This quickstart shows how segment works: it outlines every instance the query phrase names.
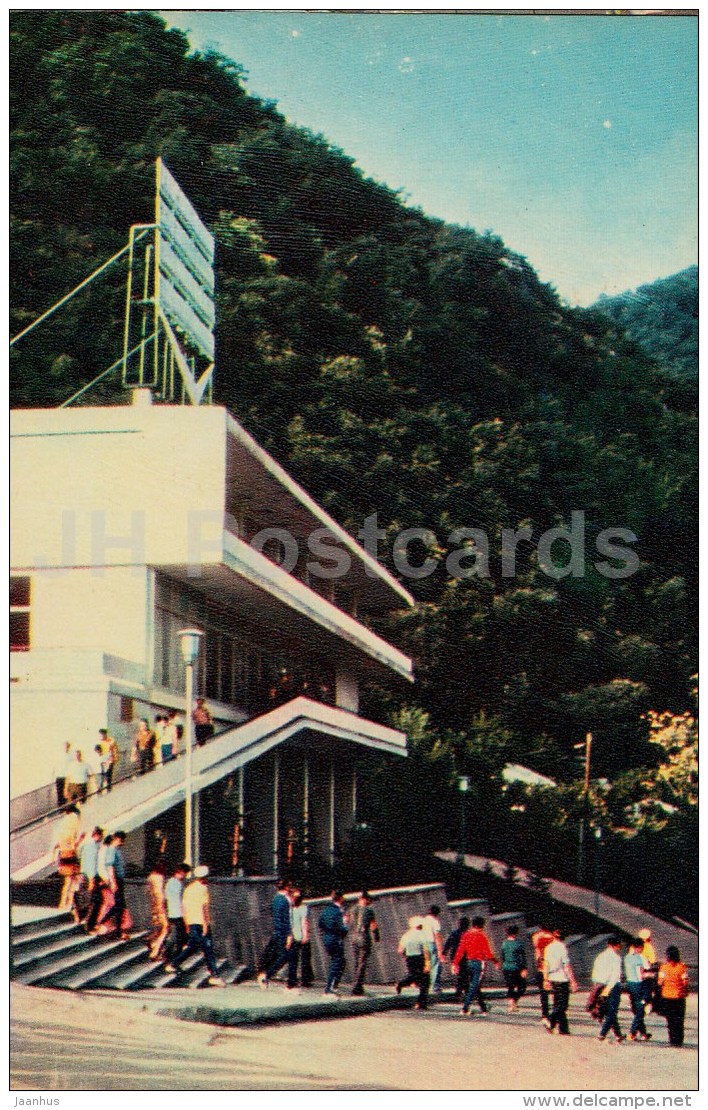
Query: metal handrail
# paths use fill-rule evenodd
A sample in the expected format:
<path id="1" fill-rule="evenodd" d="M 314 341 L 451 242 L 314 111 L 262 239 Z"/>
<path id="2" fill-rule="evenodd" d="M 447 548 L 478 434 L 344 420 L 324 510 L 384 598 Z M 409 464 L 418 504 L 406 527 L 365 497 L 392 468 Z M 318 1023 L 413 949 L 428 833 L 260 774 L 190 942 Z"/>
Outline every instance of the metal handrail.
<path id="1" fill-rule="evenodd" d="M 10 839 L 16 839 L 18 835 L 30 829 L 47 823 L 65 813 L 67 806 L 74 803 L 67 801 L 60 806 L 56 806 L 39 814 L 33 818 L 18 825 L 10 830 Z M 148 771 L 143 772 L 131 762 L 129 770 L 112 780 L 111 791 L 97 789 L 87 793 L 85 801 L 77 803 L 82 806 L 90 798 L 97 797 L 111 792 L 114 787 L 138 778 L 142 778 L 163 766 L 161 762 L 153 765 Z M 206 746 L 233 728 L 233 723 L 215 733 L 201 746 Z M 170 763 L 183 758 L 186 754 L 186 748 L 172 756 Z M 52 783 L 44 785 L 53 787 Z M 192 744 L 193 749 L 198 745 Z"/>

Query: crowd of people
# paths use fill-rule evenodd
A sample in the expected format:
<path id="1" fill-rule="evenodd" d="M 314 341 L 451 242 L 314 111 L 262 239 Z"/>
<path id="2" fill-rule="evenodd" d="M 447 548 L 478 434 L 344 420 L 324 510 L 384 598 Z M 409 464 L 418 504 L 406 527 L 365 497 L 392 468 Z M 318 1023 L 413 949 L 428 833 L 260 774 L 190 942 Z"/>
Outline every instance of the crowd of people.
<path id="1" fill-rule="evenodd" d="M 489 1013 L 490 1005 L 482 989 L 489 963 L 502 970 L 509 1014 L 517 1013 L 533 972 L 540 1003 L 540 1021 L 548 1032 L 569 1035 L 569 1003 L 579 987 L 562 931 L 540 927 L 532 936 L 534 966 L 529 968 L 526 947 L 517 925 L 511 924 L 496 956 L 481 917 L 462 917 L 443 943 L 440 906 L 432 905 L 426 915 L 412 916 L 396 948 L 405 962 L 406 972 L 396 983 L 397 994 L 414 985 L 418 991 L 416 1010 L 427 1010 L 431 994 L 440 995 L 443 966 L 448 963 L 455 980 L 455 997 L 464 1015 Z M 623 955 L 621 938 L 612 935 L 593 963 L 587 1010 L 599 1024 L 598 1040 L 604 1041 L 611 1035 L 619 1044 L 628 1038 L 619 1025 L 622 991 L 628 992 L 633 1017 L 628 1035 L 631 1041 L 650 1041 L 645 1019 L 649 1011 L 665 1017 L 671 1046 L 683 1045 L 686 1004 L 689 988 L 688 972 L 675 945 L 667 947 L 665 960 L 659 963 L 649 929 L 642 929 Z M 82 833 L 79 807 L 72 803 L 66 809 L 54 847 L 59 874 L 64 877 L 59 906 L 71 910 L 88 933 L 115 933 L 128 940 L 132 923 L 125 899 L 124 831 L 106 835 L 96 826 L 88 838 Z M 164 962 L 164 970 L 173 974 L 190 955 L 201 952 L 209 969 L 209 985 L 222 986 L 213 950 L 207 866 L 199 865 L 192 873 L 187 863 L 180 863 L 169 878 L 162 858 L 155 863 L 146 880 L 152 927 L 147 939 L 150 960 Z M 364 889 L 351 910 L 345 909 L 342 891 L 334 891 L 316 921 L 328 962 L 323 997 L 336 999 L 346 968 L 346 942 L 352 945 L 355 969 L 350 994 L 364 996 L 368 960 L 381 935 L 370 893 Z M 309 908 L 299 887 L 281 879 L 271 904 L 272 932 L 258 963 L 257 980 L 263 990 L 287 966 L 286 991 L 295 992 L 314 985 Z"/>
<path id="2" fill-rule="evenodd" d="M 107 728 L 100 728 L 95 743 L 89 742 L 82 747 L 67 741 L 59 752 L 54 770 L 56 805 L 61 808 L 68 804 L 84 804 L 90 795 L 111 792 L 121 753 L 118 744 Z M 171 761 L 180 753 L 184 734 L 183 717 L 173 708 L 156 714 L 152 726 L 147 718 L 140 718 L 133 728 L 132 742 L 128 750 L 130 762 L 135 769 L 133 773 L 145 774 L 156 766 Z M 214 721 L 203 697 L 198 697 L 192 713 L 195 744 L 202 747 L 215 732 Z"/>
<path id="3" fill-rule="evenodd" d="M 283 879 L 278 884 L 271 908 L 272 934 L 260 958 L 257 979 L 262 989 L 267 989 L 274 976 L 287 965 L 288 971 L 286 990 L 296 992 L 302 987 L 312 987 L 314 980 L 312 967 L 309 910 L 301 890 Z M 367 965 L 374 945 L 381 937 L 372 906 L 372 899 L 368 891 L 362 892 L 353 911 L 349 914 L 344 908 L 343 894 L 336 890 L 318 918 L 318 926 L 329 961 L 324 997 L 332 1000 L 338 996 L 340 983 L 346 968 L 345 939 L 350 936 L 355 956 L 355 974 L 350 993 L 355 996 L 363 996 Z"/>

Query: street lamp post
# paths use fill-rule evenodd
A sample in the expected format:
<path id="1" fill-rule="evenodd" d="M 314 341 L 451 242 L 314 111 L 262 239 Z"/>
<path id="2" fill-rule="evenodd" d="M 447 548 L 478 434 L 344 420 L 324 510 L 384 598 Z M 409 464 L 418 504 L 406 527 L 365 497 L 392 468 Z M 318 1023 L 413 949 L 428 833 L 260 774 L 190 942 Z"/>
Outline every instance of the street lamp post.
<path id="1" fill-rule="evenodd" d="M 192 772 L 193 726 L 192 712 L 194 681 L 194 665 L 199 653 L 200 641 L 204 634 L 202 630 L 194 628 L 185 628 L 178 631 L 186 673 L 186 689 L 185 742 L 186 748 L 185 771 L 185 862 L 192 866 L 196 862 L 193 858 L 193 817 Z"/>
<path id="2" fill-rule="evenodd" d="M 464 867 L 466 842 L 466 794 L 470 788 L 470 777 L 465 775 L 458 775 L 457 785 L 460 799 L 460 835 L 458 861 L 461 867 Z"/>
<path id="3" fill-rule="evenodd" d="M 594 901 L 594 912 L 599 923 L 600 914 L 600 894 L 601 872 L 601 851 L 603 843 L 603 832 L 600 826 L 595 828 L 594 833 L 596 840 L 595 852 Z"/>
<path id="4" fill-rule="evenodd" d="M 592 740 L 592 733 L 588 732 L 584 743 L 573 745 L 576 749 L 582 752 L 584 747 L 584 780 L 582 812 L 579 824 L 578 857 L 578 875 L 577 880 L 579 885 L 583 885 L 585 868 L 585 839 L 586 825 L 588 820 L 589 802 L 591 760 Z"/>

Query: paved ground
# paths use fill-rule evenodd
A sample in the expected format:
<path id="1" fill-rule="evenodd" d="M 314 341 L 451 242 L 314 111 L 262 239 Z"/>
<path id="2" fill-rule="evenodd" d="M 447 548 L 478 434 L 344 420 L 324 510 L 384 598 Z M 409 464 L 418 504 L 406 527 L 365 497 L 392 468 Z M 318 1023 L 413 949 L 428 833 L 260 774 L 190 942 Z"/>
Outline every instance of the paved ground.
<path id="1" fill-rule="evenodd" d="M 122 998 L 11 986 L 11 1081 L 13 1090 L 47 1091 L 109 1089 L 120 1091 L 221 1090 L 371 1090 L 394 1091 L 457 1090 L 578 1090 L 693 1091 L 697 1085 L 697 999 L 690 997 L 686 1048 L 679 1050 L 667 1047 L 664 1021 L 648 1018 L 655 1039 L 647 1044 L 598 1043 L 596 1026 L 583 1011 L 584 995 L 573 998 L 571 1016 L 572 1038 L 550 1037 L 539 1024 L 536 998 L 523 999 L 519 1015 L 507 1015 L 499 1002 L 489 1018 L 462 1018 L 454 1004 L 438 1004 L 422 1015 L 409 1009 L 329 1020 L 291 1022 L 258 1027 L 226 1028 L 180 1020 L 143 1009 L 143 996 Z M 201 1005 L 238 1005 L 227 996 L 250 992 L 256 1002 L 257 987 L 248 986 L 190 993 L 208 996 Z"/>

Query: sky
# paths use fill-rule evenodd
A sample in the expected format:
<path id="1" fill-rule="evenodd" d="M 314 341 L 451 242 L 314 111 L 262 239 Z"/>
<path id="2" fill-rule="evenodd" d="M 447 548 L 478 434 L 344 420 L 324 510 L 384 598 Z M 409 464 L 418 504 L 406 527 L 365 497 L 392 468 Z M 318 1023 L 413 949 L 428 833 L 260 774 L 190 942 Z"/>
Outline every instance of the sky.
<path id="1" fill-rule="evenodd" d="M 274 102 L 288 120 L 321 135 L 354 159 L 364 174 L 399 190 L 406 202 L 444 220 L 499 235 L 509 248 L 523 255 L 569 304 L 588 305 L 602 293 L 616 294 L 677 272 L 697 262 L 697 21 L 694 17 L 466 14 L 296 11 L 162 11 L 168 23 L 187 32 L 194 49 L 215 49 L 245 68 L 249 92 Z"/>

